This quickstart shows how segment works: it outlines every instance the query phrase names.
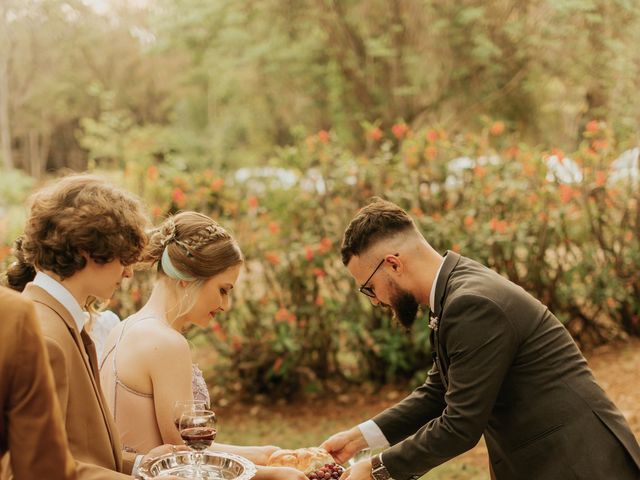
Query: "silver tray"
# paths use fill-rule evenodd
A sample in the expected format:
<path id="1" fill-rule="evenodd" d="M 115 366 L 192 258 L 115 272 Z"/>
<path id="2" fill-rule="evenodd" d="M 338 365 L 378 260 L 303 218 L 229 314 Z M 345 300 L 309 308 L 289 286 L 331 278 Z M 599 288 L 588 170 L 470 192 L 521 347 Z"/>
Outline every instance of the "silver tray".
<path id="1" fill-rule="evenodd" d="M 250 480 L 256 473 L 256 466 L 246 458 L 233 454 L 222 452 L 205 451 L 197 454 L 191 451 L 180 451 L 178 452 L 165 454 L 141 465 L 138 474 L 144 480 L 149 480 L 155 477 L 162 477 L 171 475 L 183 478 L 229 480 Z M 200 463 L 200 472 L 196 474 L 195 455 L 201 456 Z"/>

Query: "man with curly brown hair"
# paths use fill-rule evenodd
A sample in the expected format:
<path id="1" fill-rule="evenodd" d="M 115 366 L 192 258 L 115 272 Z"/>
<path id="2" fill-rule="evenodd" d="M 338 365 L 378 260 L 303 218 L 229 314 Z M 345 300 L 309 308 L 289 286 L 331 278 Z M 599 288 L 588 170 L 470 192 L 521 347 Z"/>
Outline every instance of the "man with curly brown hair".
<path id="1" fill-rule="evenodd" d="M 147 219 L 141 202 L 131 194 L 91 175 L 73 175 L 61 179 L 34 194 L 23 236 L 16 241 L 16 260 L 7 273 L 8 284 L 34 302 L 48 353 L 71 452 L 75 460 L 78 477 L 84 479 L 128 478 L 143 456 L 122 451 L 119 436 L 101 390 L 95 346 L 84 328 L 94 299 L 109 299 L 124 278 L 132 276 L 132 264 L 138 260 L 147 242 L 145 231 Z"/>

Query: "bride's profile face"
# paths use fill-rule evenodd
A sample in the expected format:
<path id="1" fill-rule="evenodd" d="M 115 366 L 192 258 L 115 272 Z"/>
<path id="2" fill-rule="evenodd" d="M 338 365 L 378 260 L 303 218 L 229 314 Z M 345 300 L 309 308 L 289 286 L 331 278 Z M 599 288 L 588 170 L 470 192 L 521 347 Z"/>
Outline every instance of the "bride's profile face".
<path id="1" fill-rule="evenodd" d="M 231 306 L 231 293 L 237 281 L 242 264 L 238 264 L 229 268 L 216 276 L 209 278 L 198 292 L 198 297 L 194 305 L 187 315 L 188 321 L 202 327 L 207 327 L 210 321 L 220 312 L 228 311 Z"/>

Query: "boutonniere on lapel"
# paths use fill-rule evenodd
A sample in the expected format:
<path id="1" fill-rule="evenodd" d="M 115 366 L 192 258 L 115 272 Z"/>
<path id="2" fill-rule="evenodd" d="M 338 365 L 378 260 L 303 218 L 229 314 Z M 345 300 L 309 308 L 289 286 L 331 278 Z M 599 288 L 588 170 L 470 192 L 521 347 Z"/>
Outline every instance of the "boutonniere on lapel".
<path id="1" fill-rule="evenodd" d="M 436 316 L 430 316 L 429 324 L 429 328 L 437 332 L 439 327 L 439 318 Z"/>

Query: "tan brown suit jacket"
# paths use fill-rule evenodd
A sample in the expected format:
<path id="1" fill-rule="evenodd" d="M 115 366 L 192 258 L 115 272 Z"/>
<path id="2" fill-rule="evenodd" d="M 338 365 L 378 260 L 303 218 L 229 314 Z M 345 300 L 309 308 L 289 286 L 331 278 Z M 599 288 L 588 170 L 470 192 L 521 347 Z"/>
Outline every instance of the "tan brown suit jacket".
<path id="1" fill-rule="evenodd" d="M 36 318 L 33 304 L 11 290 L 0 286 L 0 456 L 10 450 L 10 462 L 16 479 L 46 478 L 52 480 L 73 480 L 77 478 L 72 457 L 69 451 L 59 404 L 56 397 L 47 354 Z"/>
<path id="2" fill-rule="evenodd" d="M 73 318 L 68 310 L 43 289 L 33 284 L 28 284 L 23 293 L 25 297 L 33 300 L 43 334 L 49 357 L 57 394 L 61 407 L 71 452 L 76 461 L 79 479 L 131 479 L 130 475 L 136 455 L 122 452 L 119 435 L 102 393 L 100 385 L 96 353 L 92 340 L 86 332 L 79 332 Z"/>

